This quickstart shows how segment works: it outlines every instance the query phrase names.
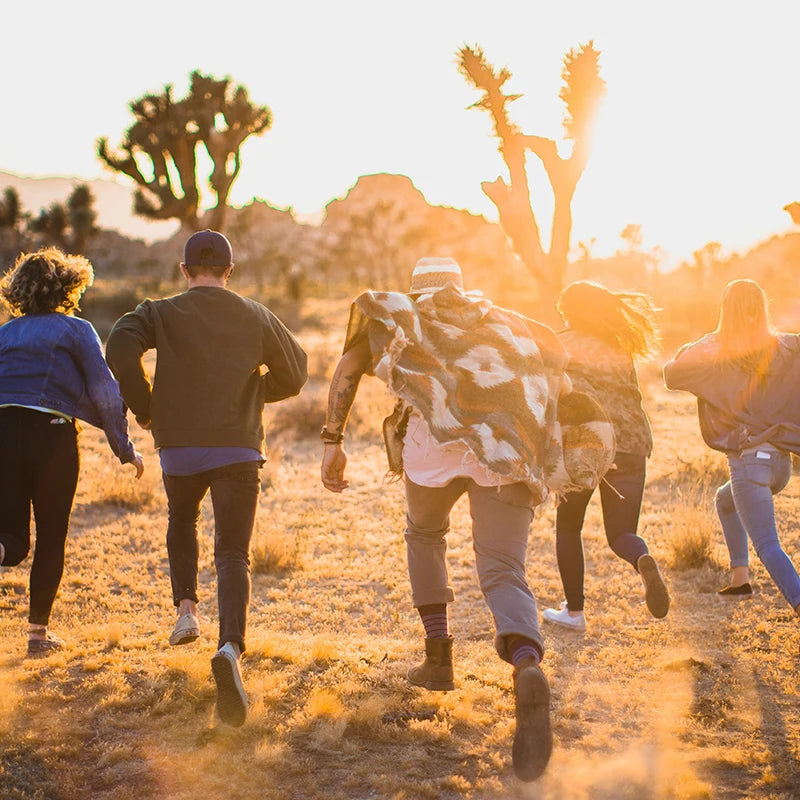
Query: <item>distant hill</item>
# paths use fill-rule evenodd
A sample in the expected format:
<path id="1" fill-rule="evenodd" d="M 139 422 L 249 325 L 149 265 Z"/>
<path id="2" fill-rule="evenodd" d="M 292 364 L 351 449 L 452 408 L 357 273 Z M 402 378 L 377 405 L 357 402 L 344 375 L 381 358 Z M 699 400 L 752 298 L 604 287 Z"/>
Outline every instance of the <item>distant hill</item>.
<path id="1" fill-rule="evenodd" d="M 98 179 L 88 180 L 77 177 L 53 176 L 42 177 L 24 176 L 0 170 L 0 192 L 10 186 L 17 190 L 24 210 L 35 215 L 55 201 L 64 202 L 77 184 L 84 183 L 89 186 L 95 197 L 99 226 L 105 229 L 116 230 L 126 236 L 151 242 L 168 238 L 176 232 L 178 225 L 173 221 L 160 222 L 147 220 L 132 213 L 133 189 L 111 180 Z"/>

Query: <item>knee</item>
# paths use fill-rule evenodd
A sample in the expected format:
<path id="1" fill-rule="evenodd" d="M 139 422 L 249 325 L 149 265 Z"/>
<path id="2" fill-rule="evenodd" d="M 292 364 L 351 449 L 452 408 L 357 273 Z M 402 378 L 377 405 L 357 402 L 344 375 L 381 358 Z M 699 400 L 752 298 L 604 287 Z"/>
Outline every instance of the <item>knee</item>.
<path id="1" fill-rule="evenodd" d="M 2 562 L 2 566 L 11 567 L 19 565 L 28 555 L 30 547 L 28 543 L 21 543 L 16 546 L 14 542 L 8 543 L 3 542 L 4 552 Z"/>
<path id="2" fill-rule="evenodd" d="M 777 538 L 771 538 L 766 540 L 753 540 L 754 548 L 759 559 L 764 563 L 777 557 L 784 556 L 785 554 Z"/>
<path id="3" fill-rule="evenodd" d="M 523 564 L 518 565 L 505 564 L 479 571 L 479 581 L 481 589 L 484 594 L 488 594 L 499 589 L 507 587 L 524 588 L 528 588 Z"/>
<path id="4" fill-rule="evenodd" d="M 407 543 L 419 543 L 427 545 L 434 545 L 438 546 L 442 544 L 446 541 L 446 536 L 449 531 L 449 527 L 427 527 L 413 523 L 410 519 L 407 519 L 407 525 L 404 536 Z"/>

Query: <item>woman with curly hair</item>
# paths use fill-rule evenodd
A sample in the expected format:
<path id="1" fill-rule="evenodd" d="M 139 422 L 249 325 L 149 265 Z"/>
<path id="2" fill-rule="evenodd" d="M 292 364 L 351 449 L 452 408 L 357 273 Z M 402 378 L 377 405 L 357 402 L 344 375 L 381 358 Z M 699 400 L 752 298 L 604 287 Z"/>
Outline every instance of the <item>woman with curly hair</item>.
<path id="1" fill-rule="evenodd" d="M 685 346 L 663 367 L 666 387 L 688 391 L 697 397 L 701 435 L 708 446 L 726 454 L 731 478 L 716 493 L 716 507 L 730 556 L 731 583 L 717 592 L 722 596 L 746 597 L 753 595 L 749 580 L 748 537 L 752 540 L 756 553 L 787 602 L 800 616 L 800 578 L 792 561 L 780 545 L 775 520 L 773 496 L 786 486 L 792 474 L 791 452 L 800 453 L 800 335 L 775 331 L 769 319 L 767 298 L 759 285 L 752 280 L 744 279 L 730 282 L 722 293 L 719 322 L 716 330 Z"/>
<path id="2" fill-rule="evenodd" d="M 36 542 L 30 576 L 30 594 L 28 655 L 40 655 L 63 646 L 63 641 L 47 631 L 52 606 L 62 577 L 66 538 L 79 469 L 77 418 L 104 430 L 110 447 L 121 463 L 133 463 L 137 479 L 143 474 L 143 462 L 128 435 L 126 412 L 116 383 L 105 362 L 98 336 L 90 322 L 73 316 L 83 293 L 93 280 L 93 270 L 87 259 L 51 248 L 20 255 L 12 269 L 0 280 L 0 298 L 14 317 L 0 328 L 0 566 L 18 566 L 27 556 L 31 545 L 30 518 L 32 506 L 36 525 Z"/>
<path id="3" fill-rule="evenodd" d="M 639 574 L 644 585 L 646 606 L 654 617 L 663 618 L 669 613 L 670 597 L 657 564 L 637 531 L 646 473 L 646 460 L 652 451 L 652 435 L 648 419 L 643 408 L 634 359 L 648 359 L 658 351 L 659 335 L 654 321 L 655 309 L 647 295 L 611 291 L 597 282 L 579 281 L 568 286 L 559 298 L 558 308 L 567 327 L 558 335 L 569 356 L 567 371 L 575 390 L 588 394 L 602 406 L 612 421 L 616 440 L 616 460 L 599 487 L 607 543 L 615 554 L 629 563 Z M 544 621 L 575 630 L 585 631 L 584 602 L 584 561 L 582 531 L 586 509 L 593 492 L 586 490 L 567 494 L 557 508 L 556 531 L 557 560 L 566 599 L 560 609 L 548 608 L 543 611 Z"/>

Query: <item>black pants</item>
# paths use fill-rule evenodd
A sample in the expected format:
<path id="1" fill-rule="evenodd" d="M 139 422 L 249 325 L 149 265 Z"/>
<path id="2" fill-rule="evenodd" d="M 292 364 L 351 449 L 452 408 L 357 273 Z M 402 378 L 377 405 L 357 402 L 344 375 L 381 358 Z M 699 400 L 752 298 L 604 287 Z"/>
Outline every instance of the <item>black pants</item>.
<path id="1" fill-rule="evenodd" d="M 249 551 L 260 487 L 258 461 L 233 464 L 188 476 L 162 475 L 168 501 L 168 519 L 167 542 L 173 598 L 176 608 L 184 598 L 197 603 L 198 549 L 197 525 L 202 500 L 210 489 L 215 521 L 215 536 L 214 551 L 217 582 L 219 621 L 219 647 L 228 642 L 235 642 L 244 651 L 247 616 L 250 596 Z"/>
<path id="2" fill-rule="evenodd" d="M 636 569 L 638 558 L 649 552 L 646 543 L 636 534 L 644 488 L 646 456 L 618 453 L 615 459 L 616 469 L 609 470 L 600 485 L 600 492 L 604 526 L 608 544 L 614 553 L 628 562 Z M 581 535 L 586 509 L 593 493 L 590 489 L 585 491 L 566 493 L 566 498 L 558 505 L 556 525 L 556 548 L 558 565 L 568 609 L 574 611 L 584 610 L 584 558 Z"/>
<path id="3" fill-rule="evenodd" d="M 63 573 L 66 536 L 79 472 L 79 456 L 75 424 L 52 415 L 20 407 L 0 408 L 0 541 L 6 550 L 2 566 L 17 566 L 27 557 L 31 544 L 31 506 L 35 515 L 36 541 L 30 576 L 30 604 L 29 623 L 47 625 Z"/>

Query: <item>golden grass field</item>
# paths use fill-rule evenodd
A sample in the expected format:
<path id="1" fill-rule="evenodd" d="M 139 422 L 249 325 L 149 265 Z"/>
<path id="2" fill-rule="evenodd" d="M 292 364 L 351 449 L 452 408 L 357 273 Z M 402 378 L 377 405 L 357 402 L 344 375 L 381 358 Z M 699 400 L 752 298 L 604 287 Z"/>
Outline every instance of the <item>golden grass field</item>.
<path id="1" fill-rule="evenodd" d="M 204 505 L 201 548 L 201 612 L 206 618 L 200 641 L 173 649 L 165 642 L 173 624 L 165 541 L 165 504 L 157 458 L 148 433 L 136 428 L 133 435 L 147 462 L 141 482 L 113 460 L 100 432 L 87 427 L 81 435 L 82 469 L 67 548 L 67 564 L 50 628 L 69 642 L 65 650 L 42 659 L 25 659 L 28 564 L 0 571 L 0 799 L 117 800 L 368 800 L 539 798 L 550 800 L 800 799 L 800 626 L 758 561 L 753 562 L 754 599 L 722 602 L 714 593 L 727 579 L 724 543 L 711 504 L 713 490 L 724 475 L 724 461 L 701 444 L 692 397 L 663 390 L 657 364 L 642 370 L 643 389 L 655 436 L 640 529 L 661 565 L 674 597 L 670 615 L 660 622 L 649 617 L 638 577 L 606 547 L 597 500 L 590 507 L 585 529 L 587 634 L 544 627 L 549 648 L 543 666 L 551 682 L 555 749 L 547 773 L 534 785 L 517 782 L 509 763 L 514 714 L 509 665 L 498 661 L 492 645 L 492 624 L 475 579 L 466 502 L 461 500 L 454 511 L 449 560 L 457 600 L 451 607 L 457 689 L 433 694 L 407 685 L 403 675 L 422 653 L 423 631 L 410 602 L 403 537 L 404 509 L 402 484 L 385 484 L 379 420 L 390 402 L 378 381 L 366 378 L 351 419 L 348 441 L 350 489 L 340 497 L 325 492 L 319 480 L 320 444 L 315 436 L 325 414 L 326 387 L 340 344 L 341 326 L 328 336 L 299 336 L 310 352 L 312 379 L 299 397 L 266 410 L 269 460 L 263 471 L 260 511 L 253 543 L 253 592 L 243 676 L 252 705 L 243 728 L 229 729 L 216 720 L 209 662 L 216 646 L 216 610 L 210 503 Z M 562 600 L 554 549 L 554 507 L 541 508 L 531 530 L 528 574 L 541 608 Z M 800 565 L 800 480 L 794 478 L 776 502 L 783 545 Z"/>

